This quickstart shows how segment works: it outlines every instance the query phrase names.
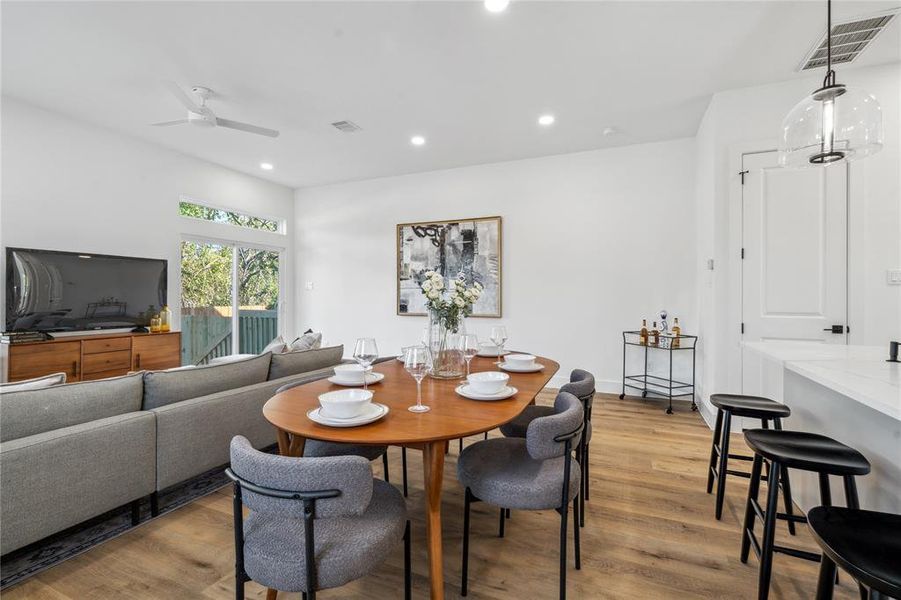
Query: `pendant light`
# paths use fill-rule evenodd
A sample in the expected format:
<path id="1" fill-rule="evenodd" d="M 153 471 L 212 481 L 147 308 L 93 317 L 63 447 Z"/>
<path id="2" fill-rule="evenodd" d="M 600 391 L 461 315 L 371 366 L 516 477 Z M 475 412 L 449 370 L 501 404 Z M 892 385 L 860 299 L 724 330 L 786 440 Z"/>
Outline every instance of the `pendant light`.
<path id="1" fill-rule="evenodd" d="M 878 101 L 871 95 L 862 90 L 851 88 L 836 82 L 836 75 L 832 67 L 832 33 L 831 0 L 827 0 L 827 71 L 822 86 L 796 105 L 783 121 L 779 149 L 779 164 L 784 167 L 810 167 L 863 158 L 881 150 L 883 141 L 882 113 Z"/>

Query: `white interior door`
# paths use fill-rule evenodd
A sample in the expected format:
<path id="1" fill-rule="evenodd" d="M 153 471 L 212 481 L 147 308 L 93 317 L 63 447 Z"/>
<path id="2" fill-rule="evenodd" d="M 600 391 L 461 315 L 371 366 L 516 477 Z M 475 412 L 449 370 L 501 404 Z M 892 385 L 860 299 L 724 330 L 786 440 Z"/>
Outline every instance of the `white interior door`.
<path id="1" fill-rule="evenodd" d="M 743 341 L 784 340 L 847 344 L 847 165 L 797 170 L 777 167 L 777 152 L 743 154 L 741 170 L 745 171 L 742 192 L 742 285 Z M 759 366 L 753 353 L 743 350 L 743 389 L 750 394 L 759 386 Z"/>

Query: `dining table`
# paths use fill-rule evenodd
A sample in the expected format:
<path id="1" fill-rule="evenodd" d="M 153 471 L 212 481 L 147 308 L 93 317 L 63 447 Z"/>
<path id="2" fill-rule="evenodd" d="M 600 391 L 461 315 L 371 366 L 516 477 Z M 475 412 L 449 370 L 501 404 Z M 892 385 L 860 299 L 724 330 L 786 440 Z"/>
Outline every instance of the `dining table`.
<path id="1" fill-rule="evenodd" d="M 319 406 L 318 396 L 343 388 L 325 379 L 315 380 L 279 393 L 267 401 L 263 408 L 264 417 L 276 428 L 280 455 L 302 457 L 306 439 L 362 445 L 386 445 L 399 446 L 422 451 L 424 470 L 424 510 L 429 568 L 430 596 L 433 600 L 444 598 L 441 511 L 441 501 L 445 454 L 449 441 L 488 432 L 514 419 L 528 405 L 534 403 L 536 397 L 559 369 L 559 364 L 549 358 L 538 356 L 535 361 L 544 368 L 533 372 L 510 372 L 509 385 L 516 388 L 517 394 L 505 400 L 480 401 L 464 398 L 455 391 L 465 379 L 438 379 L 427 377 L 422 382 L 422 402 L 430 408 L 429 412 L 415 413 L 407 409 L 416 403 L 417 390 L 415 380 L 405 372 L 403 361 L 393 359 L 379 362 L 371 368 L 385 377 L 378 382 L 368 386 L 374 401 L 389 407 L 387 414 L 377 422 L 355 427 L 333 427 L 316 424 L 306 414 Z M 475 357 L 470 366 L 472 372 L 499 370 L 496 357 Z"/>

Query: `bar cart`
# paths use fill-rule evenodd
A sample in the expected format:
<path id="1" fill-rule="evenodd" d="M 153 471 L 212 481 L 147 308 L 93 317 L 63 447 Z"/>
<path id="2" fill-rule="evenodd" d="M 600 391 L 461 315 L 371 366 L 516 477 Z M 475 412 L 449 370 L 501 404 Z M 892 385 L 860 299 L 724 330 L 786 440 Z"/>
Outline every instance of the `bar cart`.
<path id="1" fill-rule="evenodd" d="M 623 377 L 621 399 L 625 397 L 627 388 L 641 391 L 641 396 L 646 399 L 650 393 L 653 397 L 668 399 L 667 414 L 673 414 L 672 403 L 673 398 L 691 396 L 691 411 L 697 411 L 695 400 L 696 347 L 699 336 L 685 335 L 659 334 L 657 344 L 650 338 L 647 343 L 641 343 L 641 331 L 623 331 Z M 691 380 L 687 382 L 673 379 L 674 353 L 691 352 Z M 669 377 L 648 374 L 648 359 L 649 351 L 658 352 L 668 352 Z M 644 352 L 643 361 L 644 373 L 627 375 L 627 350 L 630 346 L 642 348 Z"/>

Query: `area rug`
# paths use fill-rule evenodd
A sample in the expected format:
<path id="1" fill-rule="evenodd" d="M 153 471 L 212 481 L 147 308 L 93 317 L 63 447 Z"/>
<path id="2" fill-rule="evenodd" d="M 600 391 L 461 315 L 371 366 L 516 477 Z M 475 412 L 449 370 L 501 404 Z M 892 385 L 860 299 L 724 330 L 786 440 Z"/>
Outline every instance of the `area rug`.
<path id="1" fill-rule="evenodd" d="M 0 591 L 23 581 L 29 577 L 82 553 L 105 541 L 112 539 L 132 529 L 130 508 L 126 505 L 108 512 L 92 519 L 8 554 L 0 559 Z M 216 491 L 231 483 L 223 472 L 227 465 L 223 465 L 161 492 L 159 496 L 160 516 Z M 142 524 L 149 520 L 149 501 L 145 499 L 142 503 Z M 265 451 L 275 452 L 275 445 Z"/>

